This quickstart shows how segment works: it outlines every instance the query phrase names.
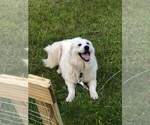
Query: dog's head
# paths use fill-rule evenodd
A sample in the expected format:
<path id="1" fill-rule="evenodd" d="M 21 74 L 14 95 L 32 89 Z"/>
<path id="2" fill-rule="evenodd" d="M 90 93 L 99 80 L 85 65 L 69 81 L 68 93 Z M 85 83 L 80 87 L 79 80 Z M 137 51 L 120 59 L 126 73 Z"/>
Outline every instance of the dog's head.
<path id="1" fill-rule="evenodd" d="M 75 38 L 73 41 L 71 49 L 73 50 L 71 50 L 73 54 L 76 54 L 74 55 L 81 57 L 79 58 L 86 62 L 89 62 L 92 58 L 95 53 L 95 52 L 94 48 L 92 44 L 89 40 L 80 38 Z"/>

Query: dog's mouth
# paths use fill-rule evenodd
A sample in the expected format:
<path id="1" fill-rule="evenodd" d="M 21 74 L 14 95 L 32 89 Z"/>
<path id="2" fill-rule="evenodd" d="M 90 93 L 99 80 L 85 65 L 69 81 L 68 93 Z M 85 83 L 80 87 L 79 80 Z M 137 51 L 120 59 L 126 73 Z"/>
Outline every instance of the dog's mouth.
<path id="1" fill-rule="evenodd" d="M 91 52 L 87 51 L 83 53 L 79 53 L 79 55 L 84 61 L 88 62 L 90 59 L 90 53 Z"/>

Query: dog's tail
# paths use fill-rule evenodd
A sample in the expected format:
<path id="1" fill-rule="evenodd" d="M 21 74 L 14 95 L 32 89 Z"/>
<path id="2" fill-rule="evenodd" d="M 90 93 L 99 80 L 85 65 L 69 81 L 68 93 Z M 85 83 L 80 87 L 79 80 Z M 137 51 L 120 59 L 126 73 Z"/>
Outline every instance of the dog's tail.
<path id="1" fill-rule="evenodd" d="M 45 66 L 51 68 L 55 67 L 55 66 L 59 65 L 60 60 L 62 52 L 62 47 L 61 42 L 56 42 L 51 45 L 49 45 L 43 49 L 47 52 L 48 56 L 48 57 L 49 58 L 45 59 L 42 60 Z"/>

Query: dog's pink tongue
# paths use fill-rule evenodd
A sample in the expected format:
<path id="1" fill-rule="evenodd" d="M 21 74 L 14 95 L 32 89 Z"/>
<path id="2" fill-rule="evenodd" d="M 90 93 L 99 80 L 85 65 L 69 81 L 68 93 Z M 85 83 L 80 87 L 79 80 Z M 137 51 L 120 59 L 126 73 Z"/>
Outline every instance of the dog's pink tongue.
<path id="1" fill-rule="evenodd" d="M 82 54 L 82 57 L 86 60 L 90 60 L 90 56 L 87 52 L 86 54 Z"/>

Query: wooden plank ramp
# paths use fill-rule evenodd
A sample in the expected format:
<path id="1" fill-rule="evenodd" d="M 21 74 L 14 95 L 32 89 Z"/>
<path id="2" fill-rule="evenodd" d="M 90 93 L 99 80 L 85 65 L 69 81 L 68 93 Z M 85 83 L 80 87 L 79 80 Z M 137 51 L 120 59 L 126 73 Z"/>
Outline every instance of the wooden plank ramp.
<path id="1" fill-rule="evenodd" d="M 23 78 L 15 76 L 8 75 L 2 74 L 0 74 L 0 103 L 1 107 L 0 108 L 0 112 L 1 124 L 22 125 L 28 125 L 28 80 L 25 78 Z"/>
<path id="2" fill-rule="evenodd" d="M 45 125 L 63 125 L 63 124 L 58 107 L 54 94 L 52 86 L 51 81 L 48 79 L 33 75 L 30 74 L 28 78 L 29 86 L 29 96 L 30 98 L 35 99 L 36 105 L 42 120 L 42 123 Z"/>
<path id="3" fill-rule="evenodd" d="M 2 109 L 2 106 L 6 107 L 6 105 L 13 106 L 15 110 L 15 114 L 16 115 L 9 115 L 13 117 L 16 117 L 20 120 L 9 121 L 13 125 L 13 121 L 15 125 L 16 124 L 22 125 L 26 125 L 28 124 L 28 120 L 30 121 L 34 121 L 34 125 L 40 124 L 43 125 L 63 125 L 56 99 L 53 90 L 52 85 L 50 80 L 45 78 L 34 75 L 29 74 L 28 78 L 23 78 L 16 76 L 7 75 L 3 74 L 0 74 L 0 112 L 1 112 L 0 116 L 1 116 L 3 116 L 6 111 Z M 8 113 L 14 113 L 10 111 L 10 107 L 8 107 L 7 114 L 8 116 Z M 30 101 L 30 99 L 34 100 L 35 101 Z M 10 100 L 5 102 L 4 100 Z M 0 120 L 3 120 L 2 117 L 1 118 Z M 11 120 L 7 118 L 6 120 Z"/>

